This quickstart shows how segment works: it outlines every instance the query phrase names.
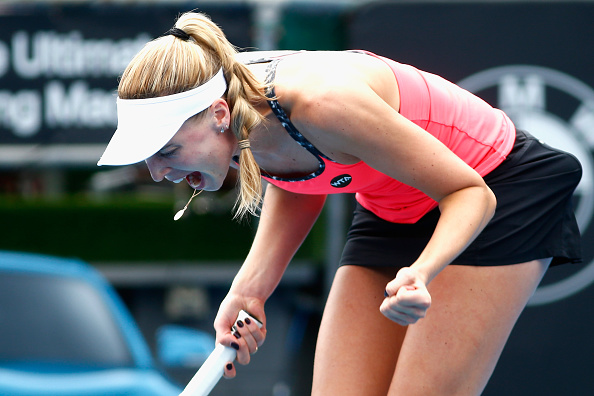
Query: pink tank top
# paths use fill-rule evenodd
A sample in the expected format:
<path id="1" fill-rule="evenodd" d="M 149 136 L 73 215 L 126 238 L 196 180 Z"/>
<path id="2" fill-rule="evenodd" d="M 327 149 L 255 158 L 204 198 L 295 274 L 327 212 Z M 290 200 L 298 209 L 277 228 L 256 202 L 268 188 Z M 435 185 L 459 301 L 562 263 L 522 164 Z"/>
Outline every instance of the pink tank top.
<path id="1" fill-rule="evenodd" d="M 437 138 L 483 177 L 500 164 L 511 150 L 515 140 L 515 128 L 512 122 L 502 111 L 493 108 L 481 99 L 440 77 L 368 52 L 358 51 L 379 58 L 388 64 L 395 74 L 400 90 L 401 114 Z M 293 138 L 319 159 L 320 165 L 317 171 L 305 177 L 292 179 L 263 175 L 270 183 L 288 191 L 307 194 L 356 193 L 356 199 L 364 207 L 383 219 L 397 223 L 414 223 L 431 210 L 437 206 L 436 202 L 420 191 L 373 169 L 363 162 L 347 165 L 335 162 L 317 150 L 294 126 L 278 102 L 273 100 L 269 102 L 274 113 Z M 272 83 L 278 58 L 270 63 L 268 78 Z M 268 94 L 274 96 L 274 88 Z"/>

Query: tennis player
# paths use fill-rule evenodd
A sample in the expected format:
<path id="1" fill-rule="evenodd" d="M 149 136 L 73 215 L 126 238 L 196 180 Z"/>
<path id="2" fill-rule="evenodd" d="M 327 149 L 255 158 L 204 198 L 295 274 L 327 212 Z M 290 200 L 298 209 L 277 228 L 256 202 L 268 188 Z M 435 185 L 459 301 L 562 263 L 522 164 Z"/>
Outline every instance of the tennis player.
<path id="1" fill-rule="evenodd" d="M 183 14 L 167 34 L 148 43 L 128 65 L 118 86 L 118 128 L 98 164 L 122 165 L 145 161 L 154 180 L 186 181 L 194 190 L 219 190 L 231 166 L 239 169 L 240 187 L 236 216 L 260 214 L 259 226 L 250 251 L 220 307 L 214 324 L 219 342 L 237 349 L 237 363 L 247 364 L 266 336 L 264 305 L 320 213 L 328 193 L 356 193 L 357 205 L 340 265 L 327 300 L 316 346 L 312 391 L 313 395 L 479 395 L 486 385 L 515 322 L 549 266 L 581 261 L 580 237 L 572 209 L 572 194 L 581 177 L 581 166 L 573 156 L 542 143 L 526 132 L 517 130 L 506 114 L 444 79 L 372 53 L 363 51 L 321 52 L 238 53 L 217 25 L 200 12 Z M 264 322 L 262 329 L 247 321 L 238 327 L 238 337 L 230 330 L 241 308 Z M 224 375 L 235 377 L 235 365 L 229 361 Z M 262 178 L 269 182 L 263 195 Z"/>

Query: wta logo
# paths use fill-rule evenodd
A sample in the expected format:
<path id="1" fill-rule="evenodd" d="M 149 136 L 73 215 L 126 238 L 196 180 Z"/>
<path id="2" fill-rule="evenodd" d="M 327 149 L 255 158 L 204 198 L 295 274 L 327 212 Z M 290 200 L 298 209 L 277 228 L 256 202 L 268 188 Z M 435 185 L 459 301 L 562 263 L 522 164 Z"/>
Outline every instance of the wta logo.
<path id="1" fill-rule="evenodd" d="M 343 174 L 333 178 L 330 182 L 330 186 L 337 188 L 343 188 L 347 186 L 351 183 L 352 179 L 352 176 L 347 174 Z"/>
<path id="2" fill-rule="evenodd" d="M 482 71 L 459 82 L 458 85 L 478 95 L 495 107 L 500 108 L 508 114 L 518 129 L 523 129 L 550 145 L 575 155 L 583 166 L 583 177 L 574 194 L 574 209 L 584 243 L 584 265 L 568 265 L 549 271 L 528 305 L 539 305 L 561 300 L 579 292 L 594 282 L 594 252 L 588 252 L 587 240 L 594 211 L 594 90 L 584 83 L 562 72 L 542 67 L 518 65 L 512 65 Z"/>

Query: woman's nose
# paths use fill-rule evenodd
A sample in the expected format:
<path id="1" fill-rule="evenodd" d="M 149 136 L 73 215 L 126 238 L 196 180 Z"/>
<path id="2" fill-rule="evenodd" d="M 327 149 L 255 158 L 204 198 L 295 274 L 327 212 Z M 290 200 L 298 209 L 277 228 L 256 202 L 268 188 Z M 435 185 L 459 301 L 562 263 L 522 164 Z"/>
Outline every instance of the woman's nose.
<path id="1" fill-rule="evenodd" d="M 146 163 L 152 178 L 156 182 L 162 181 L 169 170 L 170 169 L 159 164 L 159 162 L 152 157 L 145 160 L 145 164 Z"/>

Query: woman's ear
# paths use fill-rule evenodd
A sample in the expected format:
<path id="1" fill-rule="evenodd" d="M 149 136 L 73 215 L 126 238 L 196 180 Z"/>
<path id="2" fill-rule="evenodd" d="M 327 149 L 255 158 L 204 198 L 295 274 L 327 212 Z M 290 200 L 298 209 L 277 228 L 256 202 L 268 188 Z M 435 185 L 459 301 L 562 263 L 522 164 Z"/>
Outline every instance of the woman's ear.
<path id="1" fill-rule="evenodd" d="M 230 110 L 227 103 L 224 99 L 220 98 L 214 101 L 210 108 L 212 112 L 216 128 L 219 129 L 223 126 L 227 126 L 230 125 Z"/>

